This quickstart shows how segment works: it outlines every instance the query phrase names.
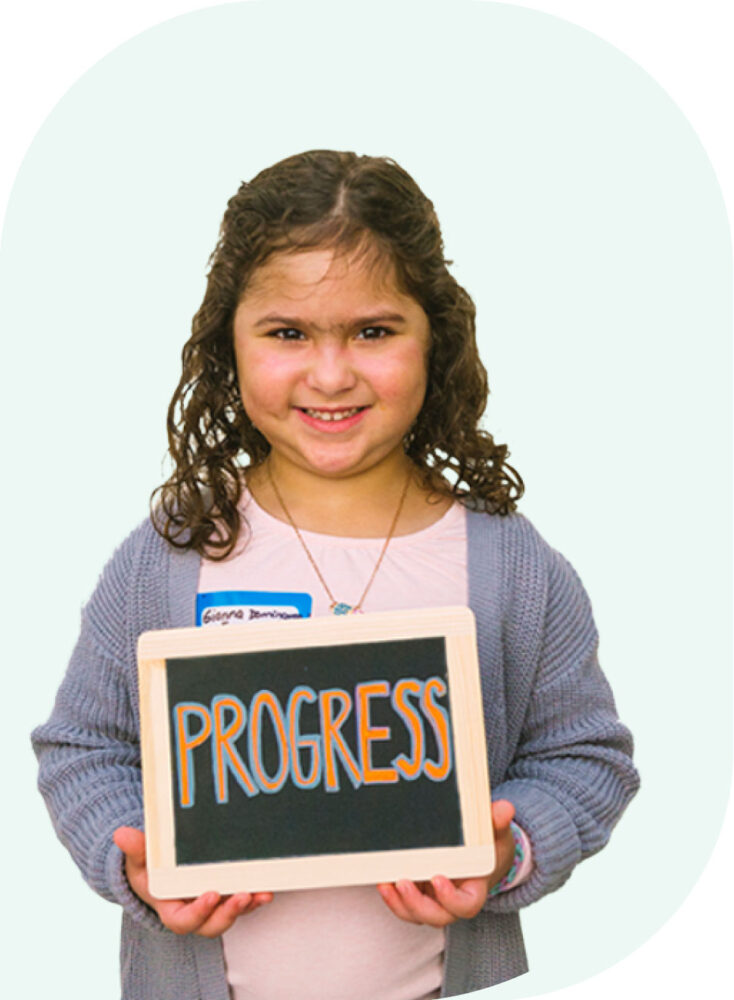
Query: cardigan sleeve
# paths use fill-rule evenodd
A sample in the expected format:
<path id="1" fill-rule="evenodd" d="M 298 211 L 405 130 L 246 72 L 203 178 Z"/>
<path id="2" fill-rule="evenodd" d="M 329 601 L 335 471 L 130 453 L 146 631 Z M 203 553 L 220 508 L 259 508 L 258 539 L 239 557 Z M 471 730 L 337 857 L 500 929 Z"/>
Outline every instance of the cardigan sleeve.
<path id="1" fill-rule="evenodd" d="M 631 734 L 618 718 L 611 689 L 600 668 L 597 656 L 598 637 L 586 592 L 571 565 L 556 552 L 549 549 L 546 607 L 538 662 L 519 741 L 503 781 L 493 791 L 493 798 L 504 798 L 515 804 L 516 820 L 532 842 L 533 870 L 526 883 L 490 899 L 486 908 L 496 912 L 516 910 L 559 888 L 569 877 L 576 864 L 605 846 L 616 823 L 639 786 L 639 778 L 632 761 L 633 744 Z"/>
<path id="2" fill-rule="evenodd" d="M 132 578 L 138 540 L 134 532 L 115 554 L 105 570 L 91 598 L 83 610 L 80 633 L 48 722 L 34 729 L 31 738 L 39 763 L 39 785 L 58 837 L 67 848 L 88 884 L 104 898 L 121 904 L 136 919 L 151 927 L 162 928 L 157 915 L 132 892 L 124 873 L 124 856 L 111 839 L 116 828 L 123 825 L 143 829 L 142 785 L 138 728 L 133 701 L 136 697 L 134 666 L 123 654 L 126 646 L 126 582 Z"/>

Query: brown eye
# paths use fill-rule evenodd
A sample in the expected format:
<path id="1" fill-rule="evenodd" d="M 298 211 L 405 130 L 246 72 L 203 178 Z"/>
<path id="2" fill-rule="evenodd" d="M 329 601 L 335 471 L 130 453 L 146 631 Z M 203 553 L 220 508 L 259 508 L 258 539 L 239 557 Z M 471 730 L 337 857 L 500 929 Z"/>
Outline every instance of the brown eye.
<path id="1" fill-rule="evenodd" d="M 383 339 L 392 335 L 393 331 L 386 327 L 380 326 L 371 326 L 362 329 L 358 335 L 361 339 L 368 340 L 372 340 Z"/>
<path id="2" fill-rule="evenodd" d="M 303 333 L 299 330 L 295 328 L 279 328 L 268 333 L 268 336 L 277 339 L 287 341 L 293 341 L 305 339 Z"/>

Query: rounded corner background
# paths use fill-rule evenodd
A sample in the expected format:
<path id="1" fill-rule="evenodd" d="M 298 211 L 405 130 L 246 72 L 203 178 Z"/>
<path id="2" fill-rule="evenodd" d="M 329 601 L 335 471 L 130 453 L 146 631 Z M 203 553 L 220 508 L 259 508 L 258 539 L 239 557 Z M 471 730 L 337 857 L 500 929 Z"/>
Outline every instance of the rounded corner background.
<path id="1" fill-rule="evenodd" d="M 523 914 L 532 972 L 491 992 L 499 1000 L 531 996 L 582 981 L 641 945 L 681 904 L 705 864 L 681 856 L 683 797 L 691 786 L 705 791 L 709 820 L 699 851 L 709 857 L 725 809 L 731 772 L 729 523 L 731 238 L 718 180 L 692 126 L 666 93 L 643 69 L 600 37 L 550 14 L 494 3 L 379 3 L 271 0 L 203 9 L 168 20 L 122 44 L 85 73 L 54 107 L 25 156 L 8 205 L 0 261 L 0 307 L 21 372 L 33 344 L 33 387 L 44 406 L 27 414 L 24 440 L 42 435 L 52 412 L 58 443 L 29 474 L 39 486 L 73 480 L 75 490 L 58 492 L 56 501 L 79 565 L 51 576 L 68 592 L 49 613 L 69 643 L 79 602 L 160 476 L 165 408 L 225 201 L 241 180 L 289 152 L 326 145 L 391 156 L 413 173 L 437 206 L 455 273 L 477 301 L 480 341 L 493 389 L 486 422 L 500 440 L 507 440 L 530 489 L 522 508 L 573 562 L 591 593 L 601 634 L 602 660 L 623 717 L 635 733 L 643 787 L 604 852 L 584 864 L 564 889 Z M 98 496 L 100 479 L 125 473 L 110 506 L 110 531 L 89 531 L 76 494 Z M 656 851 L 645 858 L 646 905 L 630 908 L 626 880 L 640 867 L 639 845 L 655 837 Z M 49 631 L 44 684 L 55 688 L 62 670 Z M 283 23 L 276 66 L 265 43 Z M 38 490 L 28 516 L 43 519 L 45 490 Z M 29 386 L 20 379 L 7 391 L 22 404 Z M 38 848 L 53 836 L 49 826 L 32 835 Z M 299 40 L 309 37 L 307 70 Z M 23 440 L 16 461 L 27 468 Z"/>

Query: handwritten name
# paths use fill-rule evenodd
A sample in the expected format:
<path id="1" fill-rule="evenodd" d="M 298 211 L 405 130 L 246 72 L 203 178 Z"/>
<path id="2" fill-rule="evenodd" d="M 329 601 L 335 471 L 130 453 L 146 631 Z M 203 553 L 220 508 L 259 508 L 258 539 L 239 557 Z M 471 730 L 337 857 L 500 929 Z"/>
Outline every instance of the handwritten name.
<path id="1" fill-rule="evenodd" d="M 290 619 L 303 617 L 296 611 L 288 611 L 277 609 L 271 609 L 261 610 L 253 607 L 247 608 L 237 607 L 224 609 L 208 608 L 204 611 L 201 621 L 202 625 L 208 625 L 215 624 L 226 625 L 233 621 L 240 622 L 263 618 L 282 619 Z"/>

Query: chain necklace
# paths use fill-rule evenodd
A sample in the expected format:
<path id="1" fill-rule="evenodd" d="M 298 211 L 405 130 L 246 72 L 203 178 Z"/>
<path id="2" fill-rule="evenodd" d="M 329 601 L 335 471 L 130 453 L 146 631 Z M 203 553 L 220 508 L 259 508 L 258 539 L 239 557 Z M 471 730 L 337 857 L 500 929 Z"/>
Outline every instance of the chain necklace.
<path id="1" fill-rule="evenodd" d="M 392 522 L 378 558 L 361 596 L 357 604 L 352 606 L 344 602 L 336 600 L 322 574 L 299 529 L 292 517 L 275 481 L 269 463 L 267 468 L 270 481 L 277 498 L 306 555 L 331 602 L 330 607 L 332 614 L 339 615 L 362 613 L 362 605 L 379 569 L 398 522 L 404 504 L 411 478 L 409 470 Z"/>

